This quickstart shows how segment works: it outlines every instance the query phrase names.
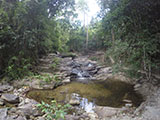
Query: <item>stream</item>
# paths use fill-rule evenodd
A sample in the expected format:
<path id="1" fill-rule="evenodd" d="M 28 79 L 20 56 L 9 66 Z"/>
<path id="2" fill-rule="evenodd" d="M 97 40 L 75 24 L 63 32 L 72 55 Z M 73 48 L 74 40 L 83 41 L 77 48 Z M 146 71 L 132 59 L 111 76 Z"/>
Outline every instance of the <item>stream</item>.
<path id="1" fill-rule="evenodd" d="M 122 81 L 113 79 L 100 80 L 96 80 L 95 77 L 101 69 L 95 64 L 90 61 L 79 59 L 76 60 L 71 60 L 65 61 L 62 65 L 63 70 L 64 72 L 66 69 L 67 77 L 69 76 L 71 82 L 62 85 L 52 90 L 40 90 L 34 89 L 30 91 L 27 93 L 27 97 L 35 100 L 39 102 L 43 101 L 49 103 L 53 100 L 55 100 L 59 103 L 70 103 L 70 104 L 75 106 L 79 106 L 85 110 L 87 112 L 92 112 L 95 106 L 107 106 L 111 107 L 120 108 L 127 105 L 131 107 L 138 107 L 141 103 L 143 100 L 142 96 L 134 91 L 134 89 L 132 85 Z M 107 72 L 108 73 L 103 73 L 104 75 L 112 72 L 109 68 Z M 69 68 L 64 68 L 67 67 Z"/>
<path id="2" fill-rule="evenodd" d="M 72 101 L 74 102 L 70 104 L 73 104 L 81 106 L 84 110 L 88 112 L 92 111 L 95 105 L 102 106 L 117 107 L 121 107 L 128 103 L 135 107 L 138 107 L 142 101 L 142 99 L 141 95 L 137 93 L 133 90 L 133 86 L 129 84 L 117 81 L 111 82 L 110 83 L 108 79 L 108 82 L 99 82 L 88 83 L 88 84 L 78 82 L 74 82 L 64 85 L 60 86 L 53 90 L 33 90 L 29 92 L 28 92 L 27 96 L 39 102 L 43 101 L 49 103 L 52 101 L 50 100 L 55 100 L 60 103 L 67 103 Z"/>

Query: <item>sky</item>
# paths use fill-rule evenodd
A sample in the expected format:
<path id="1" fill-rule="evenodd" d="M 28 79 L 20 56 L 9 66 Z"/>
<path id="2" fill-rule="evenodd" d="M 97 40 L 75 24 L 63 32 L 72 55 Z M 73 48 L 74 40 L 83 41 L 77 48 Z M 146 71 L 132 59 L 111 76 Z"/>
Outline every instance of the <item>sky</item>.
<path id="1" fill-rule="evenodd" d="M 88 22 L 89 24 L 91 20 L 93 16 L 94 17 L 95 17 L 97 12 L 101 11 L 100 10 L 100 9 L 96 1 L 97 0 L 86 0 L 88 4 L 89 9 L 88 16 Z M 76 11 L 78 12 L 78 18 L 82 23 L 83 25 L 84 17 L 83 13 L 79 12 L 81 11 Z M 86 22 L 85 24 L 87 24 L 87 19 Z M 77 2 L 78 0 L 75 1 Z"/>

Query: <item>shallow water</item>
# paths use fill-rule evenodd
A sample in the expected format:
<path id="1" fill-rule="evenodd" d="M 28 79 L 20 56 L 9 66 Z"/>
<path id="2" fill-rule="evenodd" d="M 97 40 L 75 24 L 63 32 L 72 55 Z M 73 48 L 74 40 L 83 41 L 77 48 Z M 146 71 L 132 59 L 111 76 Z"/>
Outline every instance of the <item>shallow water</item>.
<path id="1" fill-rule="evenodd" d="M 126 100 L 132 101 L 131 102 L 134 107 L 135 107 L 139 106 L 142 101 L 143 100 L 141 95 L 135 92 L 132 85 L 123 82 L 112 80 L 108 80 L 104 82 L 94 82 L 86 84 L 77 82 L 73 82 L 65 85 L 63 85 L 53 90 L 33 90 L 29 92 L 28 91 L 27 97 L 34 99 L 39 102 L 43 101 L 48 103 L 52 100 L 54 99 L 58 101 L 60 103 L 64 103 L 69 101 L 73 94 L 74 93 L 78 94 L 77 99 L 81 100 L 80 101 L 80 106 L 86 110 L 87 111 L 91 111 L 92 107 L 93 109 L 95 105 L 103 106 L 116 107 L 121 107 L 125 105 L 127 103 L 123 101 Z"/>

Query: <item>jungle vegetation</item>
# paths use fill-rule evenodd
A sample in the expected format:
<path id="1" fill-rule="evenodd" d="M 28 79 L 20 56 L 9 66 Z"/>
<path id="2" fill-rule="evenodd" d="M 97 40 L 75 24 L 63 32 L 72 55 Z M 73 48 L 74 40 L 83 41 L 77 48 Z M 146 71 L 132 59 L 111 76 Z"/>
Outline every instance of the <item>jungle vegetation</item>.
<path id="1" fill-rule="evenodd" d="M 146 78 L 150 81 L 152 74 L 160 73 L 159 67 L 160 65 L 160 16 L 159 12 L 160 4 L 160 0 L 97 0 L 101 10 L 95 19 L 94 17 L 89 25 L 90 26 L 81 25 L 81 22 L 76 19 L 77 15 L 75 9 L 80 9 L 84 14 L 87 9 L 86 4 L 79 4 L 78 8 L 74 0 L 0 0 L 0 77 L 6 75 L 12 78 L 17 78 L 22 77 L 28 74 L 28 71 L 32 71 L 32 66 L 38 63 L 38 60 L 41 56 L 54 51 L 65 52 L 69 51 L 80 52 L 94 50 L 102 50 L 106 52 L 106 60 L 110 56 L 114 61 L 114 68 L 119 70 L 126 71 L 130 76 L 138 77 L 140 73 L 144 73 Z"/>

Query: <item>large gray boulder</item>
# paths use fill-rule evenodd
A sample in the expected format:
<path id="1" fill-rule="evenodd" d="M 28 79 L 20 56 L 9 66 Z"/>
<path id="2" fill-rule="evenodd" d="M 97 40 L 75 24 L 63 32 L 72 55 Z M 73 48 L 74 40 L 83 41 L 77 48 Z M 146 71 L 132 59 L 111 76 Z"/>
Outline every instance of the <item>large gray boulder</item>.
<path id="1" fill-rule="evenodd" d="M 122 109 L 121 108 L 117 108 L 107 107 L 96 106 L 94 109 L 95 112 L 98 116 L 99 117 L 103 119 L 106 118 L 111 117 L 115 115 L 120 112 L 122 112 Z"/>
<path id="2" fill-rule="evenodd" d="M 13 90 L 13 86 L 7 85 L 0 85 L 0 93 L 7 92 L 9 92 Z"/>
<path id="3" fill-rule="evenodd" d="M 30 118 L 30 116 L 37 117 L 37 116 L 41 116 L 42 114 L 36 106 L 36 105 L 39 103 L 33 100 L 30 100 L 29 102 L 25 104 L 18 107 L 18 113 L 21 115 L 27 117 L 25 118 Z"/>
<path id="4" fill-rule="evenodd" d="M 14 120 L 28 120 L 24 117 L 20 116 L 19 117 Z"/>
<path id="5" fill-rule="evenodd" d="M 1 97 L 2 99 L 9 103 L 13 103 L 14 104 L 19 103 L 19 97 L 13 94 L 11 94 L 5 93 L 7 94 L 3 94 Z"/>
<path id="6" fill-rule="evenodd" d="M 12 115 L 14 116 L 9 116 L 4 120 L 27 120 L 25 117 L 16 115 Z"/>

